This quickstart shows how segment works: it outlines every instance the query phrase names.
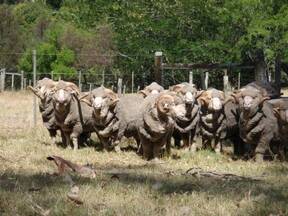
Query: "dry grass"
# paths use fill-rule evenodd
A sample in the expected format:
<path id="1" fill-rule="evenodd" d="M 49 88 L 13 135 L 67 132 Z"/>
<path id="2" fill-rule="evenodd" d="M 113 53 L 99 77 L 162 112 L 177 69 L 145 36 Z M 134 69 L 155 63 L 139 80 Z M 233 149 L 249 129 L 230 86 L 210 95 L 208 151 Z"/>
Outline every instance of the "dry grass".
<path id="1" fill-rule="evenodd" d="M 0 105 L 1 109 L 0 118 L 1 125 L 0 132 L 0 215 L 154 215 L 288 215 L 288 177 L 288 167 L 287 163 L 269 162 L 260 164 L 242 161 L 231 161 L 228 156 L 219 156 L 207 151 L 201 151 L 195 154 L 174 150 L 173 153 L 179 155 L 180 159 L 165 158 L 161 164 L 148 163 L 140 158 L 132 151 L 117 153 L 100 152 L 91 147 L 83 148 L 76 152 L 72 150 L 50 146 L 48 133 L 41 123 L 39 114 L 38 124 L 37 128 L 32 128 L 32 96 L 23 92 L 0 94 Z M 73 180 L 80 187 L 80 197 L 83 201 L 84 205 L 78 206 L 67 199 L 67 193 L 70 187 L 61 176 L 52 175 L 56 170 L 54 164 L 46 160 L 47 155 L 57 155 L 81 164 L 89 163 L 93 164 L 97 171 L 97 177 L 93 179 L 72 175 Z M 190 167 L 199 167 L 205 170 L 230 173 L 245 176 L 261 176 L 260 181 L 246 180 L 220 180 L 212 178 L 183 175 Z M 120 178 L 110 178 L 114 173 Z"/>

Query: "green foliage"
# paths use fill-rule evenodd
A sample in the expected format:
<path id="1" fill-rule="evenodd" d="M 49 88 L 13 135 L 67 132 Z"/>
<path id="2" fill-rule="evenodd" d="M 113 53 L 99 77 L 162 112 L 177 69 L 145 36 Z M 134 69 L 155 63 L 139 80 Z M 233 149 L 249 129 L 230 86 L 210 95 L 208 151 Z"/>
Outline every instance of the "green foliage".
<path id="1" fill-rule="evenodd" d="M 31 53 L 31 49 L 36 48 L 39 53 L 39 69 L 45 71 L 55 70 L 61 72 L 65 71 L 69 74 L 76 70 L 83 70 L 90 74 L 100 70 L 104 68 L 112 73 L 116 71 L 124 77 L 130 75 L 133 70 L 139 83 L 145 77 L 149 83 L 150 74 L 153 70 L 153 58 L 154 52 L 159 50 L 164 52 L 165 56 L 164 61 L 171 62 L 198 63 L 204 62 L 209 63 L 252 62 L 258 50 L 263 50 L 267 61 L 271 66 L 277 56 L 284 61 L 288 61 L 288 0 L 247 0 L 231 1 L 207 0 L 203 1 L 195 0 L 145 0 L 141 1 L 91 0 L 84 0 L 80 1 L 74 0 L 41 0 L 33 2 L 26 2 L 13 5 L 13 14 L 17 23 L 19 31 L 26 36 L 24 47 L 25 53 L 18 62 L 19 67 L 25 70 L 31 69 L 30 61 L 27 53 Z M 180 71 L 174 74 L 181 82 L 185 77 Z"/>

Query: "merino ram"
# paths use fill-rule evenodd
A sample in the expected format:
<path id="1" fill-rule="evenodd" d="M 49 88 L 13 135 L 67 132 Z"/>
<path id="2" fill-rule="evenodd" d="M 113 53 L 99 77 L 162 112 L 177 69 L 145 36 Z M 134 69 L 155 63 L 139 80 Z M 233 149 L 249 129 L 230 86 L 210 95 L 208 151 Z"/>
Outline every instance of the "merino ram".
<path id="1" fill-rule="evenodd" d="M 204 148 L 211 147 L 216 153 L 220 153 L 222 150 L 222 144 L 223 140 L 226 136 L 226 120 L 224 110 L 224 94 L 223 92 L 213 88 L 211 88 L 201 93 L 198 99 L 201 105 L 200 116 L 201 116 L 200 120 L 202 140 L 202 147 Z"/>
<path id="2" fill-rule="evenodd" d="M 54 109 L 52 100 L 53 96 L 53 90 L 57 84 L 58 83 L 48 78 L 42 78 L 44 79 L 38 81 L 35 88 L 34 88 L 30 86 L 28 88 L 40 99 L 39 102 L 39 108 L 42 118 L 44 126 L 47 128 L 53 144 L 56 144 L 56 138 L 57 132 L 60 128 L 57 126 L 54 115 Z"/>
<path id="3" fill-rule="evenodd" d="M 273 106 L 266 101 L 270 98 L 263 95 L 263 92 L 251 86 L 246 86 L 240 90 L 237 94 L 233 95 L 240 108 L 240 116 L 239 125 L 240 135 L 243 140 L 248 146 L 250 150 L 249 155 L 254 156 L 256 161 L 261 161 L 267 156 L 272 154 L 270 146 L 273 142 L 277 142 L 279 135 L 277 120 L 273 113 Z"/>
<path id="4" fill-rule="evenodd" d="M 195 152 L 196 148 L 195 138 L 199 131 L 200 109 L 197 99 L 198 96 L 196 88 L 192 85 L 187 83 L 182 83 L 171 87 L 169 90 L 176 93 L 175 98 L 175 109 L 176 119 L 175 128 L 173 136 L 175 142 L 175 146 L 180 146 L 180 140 L 184 141 L 183 142 L 183 147 Z"/>
<path id="5" fill-rule="evenodd" d="M 84 102 L 78 100 L 79 92 L 78 88 L 75 84 L 62 81 L 59 81 L 56 86 L 55 93 L 53 96 L 53 103 L 56 123 L 63 133 L 62 140 L 63 144 L 66 144 L 67 148 L 73 142 L 74 150 L 78 149 L 78 142 L 80 142 L 82 136 L 84 139 L 89 137 L 90 133 L 94 131 L 94 124 L 92 108 Z"/>
<path id="6" fill-rule="evenodd" d="M 166 147 L 168 154 L 170 154 L 170 144 L 173 131 L 175 123 L 175 109 L 174 98 L 170 95 L 162 93 L 164 94 L 157 94 L 146 97 L 140 108 L 140 118 L 138 119 L 137 126 L 138 135 L 140 140 L 140 144 L 143 150 L 143 157 L 149 160 L 156 158 L 160 156 L 161 149 Z"/>

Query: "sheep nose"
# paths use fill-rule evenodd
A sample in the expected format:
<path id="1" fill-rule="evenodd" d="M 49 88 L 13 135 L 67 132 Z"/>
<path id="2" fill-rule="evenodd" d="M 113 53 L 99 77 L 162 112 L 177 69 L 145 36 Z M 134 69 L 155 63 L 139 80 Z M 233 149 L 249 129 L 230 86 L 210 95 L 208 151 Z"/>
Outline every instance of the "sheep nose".
<path id="1" fill-rule="evenodd" d="M 102 107 L 102 103 L 103 101 L 102 97 L 96 97 L 93 102 L 93 107 L 96 109 L 100 109 Z"/>
<path id="2" fill-rule="evenodd" d="M 160 92 L 157 90 L 153 90 L 152 89 L 151 94 L 158 94 Z"/>
<path id="3" fill-rule="evenodd" d="M 185 100 L 186 104 L 193 104 L 194 102 L 194 98 L 191 92 L 187 92 L 185 95 Z"/>

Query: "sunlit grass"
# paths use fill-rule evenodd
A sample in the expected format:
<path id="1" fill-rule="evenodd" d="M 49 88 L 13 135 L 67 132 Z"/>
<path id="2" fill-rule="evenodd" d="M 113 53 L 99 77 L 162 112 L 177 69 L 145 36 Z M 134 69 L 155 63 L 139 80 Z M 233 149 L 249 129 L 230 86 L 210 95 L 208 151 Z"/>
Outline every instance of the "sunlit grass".
<path id="1" fill-rule="evenodd" d="M 179 155 L 180 159 L 164 158 L 162 162 L 157 164 L 144 161 L 133 150 L 120 153 L 96 151 L 93 147 L 82 148 L 78 151 L 51 146 L 48 133 L 42 125 L 39 113 L 37 128 L 32 128 L 32 94 L 21 93 L 5 93 L 0 95 L 0 104 L 1 108 L 0 121 L 0 215 L 122 215 L 226 215 L 288 215 L 288 209 L 288 167 L 286 163 L 268 162 L 258 164 L 250 161 L 233 161 L 227 156 L 215 154 L 209 151 L 201 151 L 194 154 L 180 150 L 173 149 L 172 153 Z M 70 189 L 70 185 L 60 176 L 52 175 L 57 171 L 55 165 L 45 159 L 49 155 L 57 155 L 80 164 L 92 164 L 98 173 L 95 179 L 86 178 L 71 174 L 73 180 L 79 187 L 80 191 L 79 195 L 84 205 L 78 206 L 67 199 L 67 193 Z M 200 168 L 205 171 L 213 171 L 221 173 L 231 173 L 248 177 L 258 177 L 260 181 L 248 180 L 224 180 L 206 177 L 200 177 L 184 174 L 191 167 Z M 111 178 L 114 174 L 115 178 Z"/>

